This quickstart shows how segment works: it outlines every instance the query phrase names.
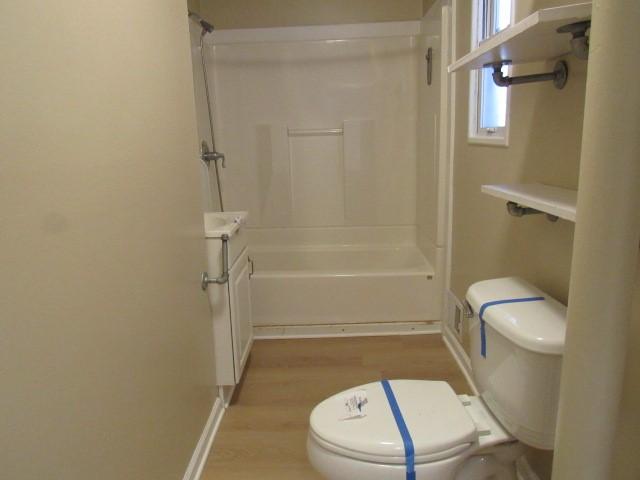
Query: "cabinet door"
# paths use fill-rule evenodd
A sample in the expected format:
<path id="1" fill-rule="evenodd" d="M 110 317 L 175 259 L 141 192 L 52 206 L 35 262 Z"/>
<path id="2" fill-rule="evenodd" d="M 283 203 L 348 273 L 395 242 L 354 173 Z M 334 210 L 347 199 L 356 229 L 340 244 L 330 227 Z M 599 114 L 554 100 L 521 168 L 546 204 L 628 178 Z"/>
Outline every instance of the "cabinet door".
<path id="1" fill-rule="evenodd" d="M 229 284 L 229 292 L 231 308 L 231 322 L 233 342 L 233 356 L 235 375 L 235 383 L 239 382 L 253 342 L 253 334 L 251 304 L 250 287 L 250 270 L 247 250 L 245 249 L 233 266 L 230 271 Z"/>

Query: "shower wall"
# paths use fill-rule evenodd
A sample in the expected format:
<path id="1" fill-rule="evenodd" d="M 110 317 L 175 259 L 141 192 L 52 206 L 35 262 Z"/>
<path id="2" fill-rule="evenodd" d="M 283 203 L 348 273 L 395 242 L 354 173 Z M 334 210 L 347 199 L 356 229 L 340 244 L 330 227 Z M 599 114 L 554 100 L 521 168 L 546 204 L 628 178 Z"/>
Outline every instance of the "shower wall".
<path id="1" fill-rule="evenodd" d="M 417 89 L 416 22 L 407 22 L 406 32 L 392 36 L 361 38 L 341 38 L 341 32 L 348 32 L 349 27 L 334 28 L 335 35 L 329 40 L 252 41 L 241 35 L 236 39 L 231 31 L 215 33 L 211 68 L 215 81 L 216 130 L 219 148 L 227 155 L 227 167 L 223 172 L 223 191 L 226 210 L 249 210 L 250 226 L 259 228 L 397 226 L 416 225 L 416 155 Z M 263 32 L 288 29 L 264 29 Z"/>
<path id="2" fill-rule="evenodd" d="M 266 328 L 377 323 L 393 323 L 399 329 L 429 329 L 440 320 L 443 285 L 443 245 L 438 241 L 440 196 L 438 160 L 439 64 L 434 64 L 432 86 L 427 86 L 425 54 L 429 45 L 439 54 L 438 26 L 430 33 L 428 21 L 367 24 L 215 31 L 208 52 L 212 76 L 217 144 L 227 157 L 227 168 L 221 172 L 225 210 L 249 210 L 250 246 L 255 268 L 252 285 L 253 325 Z"/>
<path id="3" fill-rule="evenodd" d="M 440 128 L 442 111 L 441 99 L 442 87 L 442 58 L 447 55 L 447 50 L 443 48 L 441 40 L 441 1 L 435 1 L 421 22 L 421 33 L 417 45 L 418 77 L 418 116 L 416 187 L 416 235 L 417 245 L 424 255 L 434 263 L 438 273 L 444 271 L 446 221 L 445 217 L 447 161 L 446 150 L 440 148 L 440 143 L 447 144 L 446 140 L 440 141 L 441 134 L 446 134 L 446 127 L 443 133 Z M 427 63 L 427 56 L 430 51 L 431 67 Z"/>

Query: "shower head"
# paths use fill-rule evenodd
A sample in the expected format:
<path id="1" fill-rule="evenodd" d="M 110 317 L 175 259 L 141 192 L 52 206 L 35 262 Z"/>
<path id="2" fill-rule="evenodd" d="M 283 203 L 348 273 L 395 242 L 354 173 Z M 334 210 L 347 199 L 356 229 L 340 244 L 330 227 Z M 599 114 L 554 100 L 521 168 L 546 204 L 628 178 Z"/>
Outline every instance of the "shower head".
<path id="1" fill-rule="evenodd" d="M 203 30 L 203 34 L 205 33 L 209 33 L 213 32 L 214 28 L 214 26 L 210 23 L 205 20 L 199 15 L 193 12 L 189 11 L 188 16 L 190 18 L 199 23 Z"/>

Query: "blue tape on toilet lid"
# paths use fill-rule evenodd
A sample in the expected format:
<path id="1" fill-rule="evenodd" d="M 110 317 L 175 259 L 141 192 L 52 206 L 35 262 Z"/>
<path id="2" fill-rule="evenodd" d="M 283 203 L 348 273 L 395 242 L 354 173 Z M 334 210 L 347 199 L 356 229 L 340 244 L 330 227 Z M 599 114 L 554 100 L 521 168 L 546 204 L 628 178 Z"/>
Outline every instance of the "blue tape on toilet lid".
<path id="1" fill-rule="evenodd" d="M 480 327 L 481 355 L 484 358 L 486 358 L 487 349 L 486 338 L 486 332 L 484 316 L 485 311 L 490 307 L 504 304 L 525 303 L 527 302 L 544 301 L 546 297 L 541 296 L 527 297 L 498 300 L 482 303 L 479 313 Z"/>
<path id="2" fill-rule="evenodd" d="M 311 431 L 322 441 L 324 446 L 341 455 L 360 460 L 402 465 L 406 463 L 404 446 L 382 385 L 379 381 L 364 385 L 355 386 L 351 389 L 338 393 L 317 405 L 310 417 Z M 420 463 L 427 458 L 467 446 L 476 440 L 477 434 L 475 425 L 458 399 L 455 392 L 446 382 L 419 380 L 390 380 L 393 391 L 413 440 L 416 463 Z M 344 397 L 356 390 L 366 390 L 368 400 L 365 417 L 346 421 L 340 420 L 344 415 Z"/>
<path id="3" fill-rule="evenodd" d="M 415 480 L 416 476 L 415 471 L 415 453 L 413 441 L 410 433 L 408 429 L 400 408 L 394 395 L 393 390 L 388 380 L 382 380 L 381 383 L 384 390 L 396 423 L 404 444 L 406 467 L 406 480 Z"/>

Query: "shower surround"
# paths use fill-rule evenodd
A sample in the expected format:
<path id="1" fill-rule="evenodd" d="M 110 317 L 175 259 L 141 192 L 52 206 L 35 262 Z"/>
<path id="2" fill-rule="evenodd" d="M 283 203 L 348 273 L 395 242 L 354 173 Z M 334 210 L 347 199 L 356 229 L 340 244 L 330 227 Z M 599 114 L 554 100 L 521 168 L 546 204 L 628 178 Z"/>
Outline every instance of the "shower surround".
<path id="1" fill-rule="evenodd" d="M 252 280 L 252 302 L 255 327 L 418 322 L 426 324 L 439 319 L 442 290 L 441 250 L 435 246 L 436 201 L 437 177 L 437 130 L 432 127 L 418 134 L 424 112 L 420 113 L 424 40 L 420 22 L 393 23 L 273 29 L 216 31 L 212 34 L 208 50 L 209 67 L 213 75 L 213 96 L 217 141 L 229 160 L 222 174 L 225 205 L 230 210 L 249 210 L 250 249 L 255 268 Z M 431 107 L 436 113 L 440 100 L 434 96 Z"/>

